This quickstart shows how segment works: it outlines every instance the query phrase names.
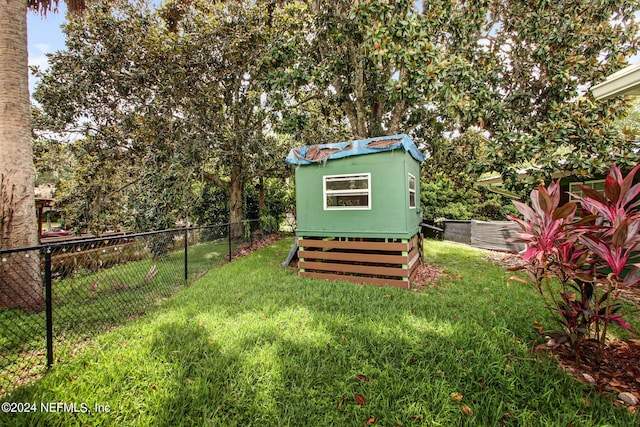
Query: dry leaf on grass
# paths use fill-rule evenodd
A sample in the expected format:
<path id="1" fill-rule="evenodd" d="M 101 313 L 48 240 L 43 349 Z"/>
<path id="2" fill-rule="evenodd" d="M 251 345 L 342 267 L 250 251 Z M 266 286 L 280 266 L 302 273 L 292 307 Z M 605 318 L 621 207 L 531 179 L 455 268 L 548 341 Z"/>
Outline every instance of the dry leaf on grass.
<path id="1" fill-rule="evenodd" d="M 435 284 L 444 274 L 442 270 L 436 267 L 425 264 L 421 264 L 417 269 L 416 274 L 412 282 L 412 286 L 423 287 Z"/>
<path id="2" fill-rule="evenodd" d="M 368 382 L 371 380 L 366 375 L 362 374 L 357 374 L 356 377 L 359 380 L 364 382 Z"/>
<path id="3" fill-rule="evenodd" d="M 366 399 L 361 395 L 356 393 L 354 396 L 354 398 L 359 405 L 361 406 L 365 406 L 366 404 Z"/>

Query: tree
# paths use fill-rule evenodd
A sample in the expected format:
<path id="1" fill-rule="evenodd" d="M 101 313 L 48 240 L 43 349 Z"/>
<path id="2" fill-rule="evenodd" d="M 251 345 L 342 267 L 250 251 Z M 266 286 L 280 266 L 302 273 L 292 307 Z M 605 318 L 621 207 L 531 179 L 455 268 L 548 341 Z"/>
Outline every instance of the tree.
<path id="1" fill-rule="evenodd" d="M 36 245 L 39 239 L 35 211 L 33 151 L 31 137 L 31 120 L 28 84 L 27 35 L 27 10 L 31 9 L 45 14 L 58 4 L 59 0 L 7 0 L 0 10 L 0 157 L 2 161 L 0 165 L 0 248 L 11 248 Z M 16 305 L 25 309 L 40 310 L 44 306 L 38 256 L 31 256 L 25 262 L 29 264 L 23 268 L 25 274 L 19 275 L 14 264 L 11 268 L 2 266 L 0 285 L 3 297 L 0 304 L 5 307 Z M 85 1 L 70 0 L 67 3 L 70 11 L 82 10 Z M 22 296 L 14 301 L 6 301 L 6 291 L 11 288 Z"/>
<path id="2" fill-rule="evenodd" d="M 612 161 L 626 168 L 637 162 L 638 156 L 628 138 L 609 125 L 612 121 L 626 113 L 628 102 L 620 99 L 596 103 L 586 89 L 626 65 L 625 59 L 638 50 L 640 29 L 634 15 L 637 9 L 637 1 L 570 0 L 554 2 L 544 1 L 526 2 L 515 0 L 487 2 L 486 19 L 478 36 L 457 46 L 457 51 L 469 61 L 468 78 L 460 79 L 457 96 L 460 101 L 453 112 L 462 133 L 473 127 L 483 130 L 487 138 L 485 158 L 474 166 L 481 170 L 494 170 L 513 178 L 516 169 L 529 165 L 542 166 L 547 173 L 564 169 L 586 174 L 606 171 Z"/>
<path id="3" fill-rule="evenodd" d="M 623 133 L 628 135 L 631 139 L 636 141 L 636 144 L 640 139 L 640 98 L 636 98 L 632 103 L 632 107 L 628 115 L 614 122 L 613 125 Z"/>
<path id="4" fill-rule="evenodd" d="M 270 67 L 270 86 L 273 101 L 294 110 L 303 111 L 307 103 L 318 100 L 326 111 L 341 109 L 348 121 L 353 138 L 362 138 L 411 131 L 419 127 L 442 89 L 441 81 L 444 73 L 457 68 L 461 62 L 458 57 L 448 55 L 447 41 L 439 35 L 447 28 L 447 8 L 442 8 L 428 17 L 420 13 L 414 1 L 406 0 L 392 2 L 379 0 L 364 2 L 353 0 L 342 0 L 334 2 L 306 1 L 289 6 L 299 8 L 296 19 L 278 34 L 276 47 L 265 62 Z M 469 9 L 470 20 L 478 19 L 475 12 Z M 449 2 L 429 2 L 443 4 Z"/>
<path id="5" fill-rule="evenodd" d="M 506 215 L 516 213 L 511 201 L 505 196 L 490 192 L 487 188 L 475 186 L 473 179 L 459 177 L 455 181 L 443 173 L 428 175 L 429 179 L 423 179 L 421 186 L 421 205 L 423 209 L 423 217 L 438 220 L 442 219 L 459 220 L 504 220 Z"/>
<path id="6" fill-rule="evenodd" d="M 42 79 L 34 94 L 43 109 L 37 133 L 52 133 L 66 139 L 65 144 L 76 160 L 72 173 L 61 184 L 58 194 L 61 203 L 66 206 L 72 227 L 99 234 L 107 228 L 115 228 L 120 224 L 129 228 L 141 227 L 146 230 L 150 227 L 148 211 L 154 211 L 149 202 L 134 209 L 134 199 L 140 204 L 147 194 L 154 198 L 152 191 L 156 184 L 170 182 L 163 161 L 173 156 L 176 145 L 172 143 L 172 118 L 154 103 L 154 88 L 139 70 L 146 70 L 145 54 L 148 43 L 144 36 L 156 24 L 148 10 L 139 4 L 119 3 L 120 16 L 116 16 L 112 2 L 96 2 L 81 16 L 71 17 L 65 26 L 67 50 L 52 55 L 50 69 L 38 72 Z M 165 229 L 170 212 L 158 211 L 152 217 L 160 220 Z M 143 164 L 150 173 L 142 174 Z M 176 203 L 164 203 L 170 207 Z"/>
<path id="7" fill-rule="evenodd" d="M 229 222 L 242 223 L 244 183 L 258 172 L 264 157 L 271 157 L 267 150 L 274 145 L 269 144 L 264 137 L 266 114 L 261 101 L 262 93 L 256 83 L 256 74 L 269 33 L 268 16 L 261 4 L 240 1 L 227 3 L 224 7 L 210 8 L 207 2 L 196 2 L 182 17 L 176 28 L 177 32 L 172 44 L 172 57 L 174 62 L 189 71 L 179 80 L 173 77 L 172 97 L 192 129 L 200 134 L 205 148 L 200 176 L 225 189 L 229 195 Z M 241 231 L 239 227 L 233 232 L 238 235 Z"/>
<path id="8" fill-rule="evenodd" d="M 352 136 L 358 138 L 400 132 L 409 133 L 429 151 L 450 151 L 450 145 L 473 144 L 474 138 L 456 139 L 470 131 L 484 135 L 484 152 L 463 166 L 446 161 L 438 166 L 455 174 L 463 167 L 467 174 L 492 170 L 513 176 L 516 170 L 531 162 L 548 170 L 569 169 L 581 173 L 601 172 L 612 161 L 628 167 L 639 158 L 629 138 L 607 124 L 625 113 L 628 104 L 620 99 L 596 104 L 587 92 L 588 87 L 625 65 L 625 59 L 638 50 L 639 40 L 635 1 L 574 0 L 558 1 L 440 1 L 421 2 L 422 10 L 414 1 L 350 0 L 327 2 L 309 0 L 295 3 L 298 18 L 279 34 L 277 48 L 268 59 L 272 67 L 270 100 L 303 115 L 306 104 L 313 101 L 342 110 L 350 125 Z"/>
<path id="9" fill-rule="evenodd" d="M 155 12 L 133 4 L 124 3 L 115 8 L 101 2 L 87 11 L 84 18 L 71 20 L 66 26 L 67 50 L 52 55 L 49 71 L 42 73 L 36 96 L 55 126 L 48 128 L 61 132 L 78 132 L 83 138 L 82 146 L 97 159 L 93 165 L 119 169 L 130 196 L 131 211 L 139 229 L 165 227 L 188 212 L 193 184 L 208 181 L 224 189 L 229 195 L 229 220 L 241 224 L 243 217 L 242 201 L 245 182 L 260 176 L 278 175 L 285 165 L 275 165 L 272 158 L 284 158 L 287 146 L 267 136 L 267 112 L 262 104 L 263 93 L 257 84 L 256 71 L 269 35 L 268 16 L 265 5 L 252 2 L 229 2 L 223 5 L 195 1 L 185 5 L 171 1 Z M 89 194 L 95 204 L 97 195 L 106 193 L 102 190 Z M 121 185 L 113 185 L 105 191 L 110 194 Z M 86 173 L 100 174 L 100 169 L 90 168 Z"/>

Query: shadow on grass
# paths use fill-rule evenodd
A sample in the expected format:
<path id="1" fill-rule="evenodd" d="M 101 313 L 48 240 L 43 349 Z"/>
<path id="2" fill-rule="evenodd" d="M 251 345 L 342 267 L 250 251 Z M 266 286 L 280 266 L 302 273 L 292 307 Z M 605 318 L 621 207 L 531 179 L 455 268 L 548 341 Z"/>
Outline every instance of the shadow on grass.
<path id="1" fill-rule="evenodd" d="M 154 331 L 155 335 L 151 345 L 151 352 L 157 361 L 170 365 L 169 373 L 164 386 L 169 391 L 155 408 L 154 424 L 161 426 L 198 425 L 205 419 L 221 419 L 235 415 L 225 412 L 222 406 L 229 392 L 229 378 L 240 368 L 237 358 L 222 353 L 219 344 L 211 340 L 208 330 L 196 324 L 180 322 L 173 322 L 161 325 Z M 252 399 L 249 394 L 246 399 Z"/>
<path id="2" fill-rule="evenodd" d="M 201 318 L 188 316 L 186 320 L 160 324 L 154 328 L 150 352 L 156 361 L 168 367 L 164 388 L 171 390 L 154 403 L 153 425 L 201 425 L 203 420 L 209 425 L 362 425 L 374 417 L 384 424 L 420 425 L 425 419 L 458 419 L 459 405 L 450 402 L 449 391 L 454 388 L 447 360 L 439 360 L 438 353 L 442 347 L 450 347 L 454 353 L 458 345 L 455 341 L 453 324 L 416 328 L 422 316 L 399 314 L 395 325 L 389 326 L 389 306 L 394 303 L 387 298 L 370 300 L 370 309 L 352 310 L 350 304 L 343 306 L 332 303 L 360 297 L 363 290 L 350 288 L 350 283 L 347 288 L 325 289 L 313 296 L 289 294 L 262 295 L 262 305 L 241 297 L 235 300 L 235 310 L 227 304 L 207 304 L 206 313 L 225 314 L 214 323 L 205 314 Z M 357 394 L 367 401 L 361 406 L 355 399 Z M 375 310 L 380 305 L 386 305 L 386 311 Z M 201 300 L 197 305 L 203 313 Z"/>
<path id="3" fill-rule="evenodd" d="M 161 339 L 156 339 L 155 346 L 175 368 L 174 381 L 180 391 L 162 407 L 180 407 L 168 418 L 157 416 L 158 425 L 190 425 L 182 420 L 205 416 L 214 425 L 297 425 L 303 421 L 315 425 L 363 425 L 373 418 L 383 425 L 421 425 L 425 423 L 521 425 L 531 421 L 538 409 L 528 408 L 531 390 L 525 391 L 530 380 L 531 361 L 517 361 L 527 350 L 514 348 L 512 337 L 499 335 L 493 340 L 480 333 L 470 336 L 467 324 L 428 316 L 428 303 L 408 299 L 405 291 L 390 290 L 382 294 L 372 289 L 339 284 L 323 284 L 324 289 L 306 287 L 319 285 L 315 283 L 299 283 L 300 288 L 260 295 L 259 301 L 240 296 L 234 303 L 207 306 L 207 313 L 224 312 L 227 332 L 231 335 L 222 346 L 211 342 L 211 333 L 204 333 L 207 323 L 205 316 L 200 326 L 176 324 L 159 328 Z M 556 414 L 555 422 L 563 423 L 563 418 L 575 419 L 576 408 L 566 415 Z M 548 403 L 568 409 L 562 394 Z M 468 416 L 461 410 L 466 405 L 475 406 L 476 415 Z M 464 404 L 450 397 L 453 392 L 465 397 Z M 196 383 L 209 385 L 208 391 L 199 392 Z M 209 353 L 215 353 L 217 361 L 214 367 L 209 359 Z M 365 400 L 364 406 L 357 402 L 356 394 Z"/>
<path id="4" fill-rule="evenodd" d="M 57 276 L 53 281 L 53 318 L 54 360 L 63 352 L 90 337 L 144 315 L 149 310 L 168 298 L 184 286 L 184 253 L 182 249 L 157 257 L 151 257 L 144 247 L 143 242 L 138 242 L 136 248 L 137 255 L 136 260 L 114 264 L 101 264 L 93 259 L 92 269 L 85 268 L 81 261 L 76 269 Z M 0 396 L 12 391 L 19 384 L 25 384 L 43 375 L 47 368 L 45 311 L 33 314 L 17 309 L 0 309 Z M 224 241 L 204 242 L 189 246 L 189 281 L 201 276 L 208 270 L 219 266 L 228 260 L 228 242 Z M 236 242 L 232 248 L 241 244 Z M 78 256 L 82 261 L 82 252 Z"/>
<path id="5" fill-rule="evenodd" d="M 485 283 L 450 283 L 448 288 L 426 290 L 421 295 L 403 290 L 324 282 L 296 277 L 294 272 L 277 267 L 277 260 L 286 254 L 286 243 L 281 243 L 209 274 L 194 286 L 176 296 L 154 315 L 120 332 L 130 349 L 120 352 L 117 340 L 90 352 L 101 354 L 87 379 L 68 380 L 69 375 L 83 366 L 80 361 L 61 370 L 59 379 L 47 378 L 30 389 L 22 389 L 16 399 L 50 398 L 68 388 L 73 389 L 65 398 L 115 390 L 122 403 L 118 412 L 105 419 L 93 418 L 76 425 L 125 425 L 129 426 L 254 425 L 411 425 L 633 425 L 638 419 L 612 406 L 608 399 L 592 395 L 588 405 L 583 401 L 585 390 L 559 371 L 551 361 L 537 358 L 528 352 L 525 333 L 531 319 L 513 300 L 500 295 L 504 286 Z M 62 425 L 60 416 L 37 414 L 31 417 L 15 418 L 17 425 Z M 90 382 L 96 378 L 112 378 L 120 383 L 115 387 Z M 490 267 L 484 264 L 470 265 L 468 275 Z M 149 377 L 152 383 L 127 391 Z M 118 364 L 120 353 L 131 359 Z M 484 290 L 488 286 L 495 286 L 492 293 Z"/>

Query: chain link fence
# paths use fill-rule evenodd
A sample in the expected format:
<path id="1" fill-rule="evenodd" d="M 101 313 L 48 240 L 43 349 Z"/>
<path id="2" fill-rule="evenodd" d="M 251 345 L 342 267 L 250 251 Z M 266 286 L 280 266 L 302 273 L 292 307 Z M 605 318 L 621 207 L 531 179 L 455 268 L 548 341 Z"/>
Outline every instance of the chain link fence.
<path id="1" fill-rule="evenodd" d="M 251 244 L 263 234 L 260 220 L 195 228 L 186 228 L 44 244 L 36 247 L 0 250 L 0 397 L 5 396 L 17 387 L 40 377 L 55 361 L 54 350 L 73 348 L 89 337 L 140 316 L 207 271 L 231 260 L 234 252 Z"/>

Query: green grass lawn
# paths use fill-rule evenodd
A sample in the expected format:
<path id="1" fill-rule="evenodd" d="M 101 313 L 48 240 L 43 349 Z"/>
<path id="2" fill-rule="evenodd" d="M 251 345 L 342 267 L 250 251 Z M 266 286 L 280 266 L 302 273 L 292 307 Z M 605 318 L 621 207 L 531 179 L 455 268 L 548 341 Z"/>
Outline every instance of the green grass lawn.
<path id="1" fill-rule="evenodd" d="M 144 259 L 132 261 L 95 271 L 81 267 L 73 274 L 53 280 L 53 319 L 54 353 L 56 357 L 59 349 L 73 345 L 95 334 L 124 323 L 129 319 L 142 315 L 151 307 L 170 296 L 184 285 L 184 251 L 180 242 L 179 248 L 160 258 L 154 259 L 147 253 L 143 241 L 133 250 L 143 254 Z M 12 383 L 36 377 L 46 371 L 46 323 L 44 311 L 35 314 L 16 309 L 2 309 L 0 313 L 0 394 L 15 388 Z M 191 245 L 188 252 L 189 268 L 189 280 L 193 280 L 228 260 L 229 243 L 225 240 L 205 242 Z M 232 243 L 232 249 L 239 247 L 240 243 Z"/>
<path id="2" fill-rule="evenodd" d="M 212 271 L 145 316 L 91 340 L 82 349 L 62 351 L 58 356 L 62 361 L 40 381 L 16 391 L 4 401 L 36 403 L 36 414 L 0 414 L 0 425 L 243 426 L 250 425 L 287 426 L 443 426 L 474 425 L 553 426 L 640 426 L 640 417 L 613 406 L 611 398 L 594 392 L 559 370 L 551 359 L 529 352 L 537 335 L 533 321 L 548 322 L 548 316 L 534 292 L 525 287 L 505 285 L 510 273 L 482 259 L 482 252 L 461 245 L 426 241 L 426 262 L 444 268 L 447 274 L 434 287 L 413 291 L 298 278 L 294 270 L 280 268 L 292 241 L 288 239 Z M 43 411 L 42 403 L 50 410 L 53 402 L 76 406 L 79 413 Z M 64 410 L 64 405 L 53 405 L 53 409 Z"/>

